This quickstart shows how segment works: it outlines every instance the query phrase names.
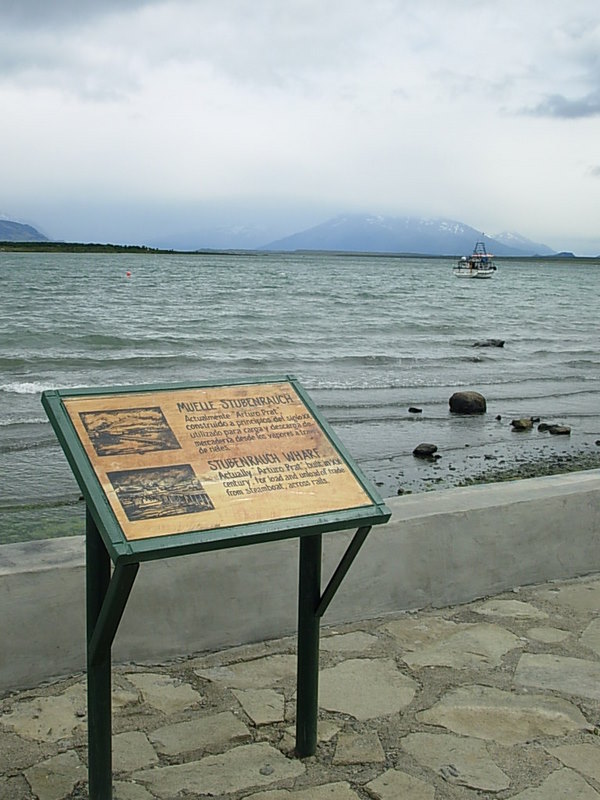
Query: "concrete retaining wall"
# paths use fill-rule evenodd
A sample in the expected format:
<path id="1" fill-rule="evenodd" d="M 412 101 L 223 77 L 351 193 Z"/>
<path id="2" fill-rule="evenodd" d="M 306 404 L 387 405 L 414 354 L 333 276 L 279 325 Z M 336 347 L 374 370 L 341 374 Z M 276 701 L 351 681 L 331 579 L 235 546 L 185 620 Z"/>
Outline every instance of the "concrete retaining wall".
<path id="1" fill-rule="evenodd" d="M 404 610 L 461 603 L 518 586 L 556 579 L 566 579 L 600 571 L 600 470 L 405 496 L 386 501 L 394 514 L 387 525 L 373 529 L 324 618 L 324 625 L 369 618 Z M 113 661 L 161 661 L 170 657 L 278 637 L 295 632 L 298 542 L 290 540 L 142 564 L 113 647 Z M 84 537 L 67 538 L 0 546 L 0 691 L 33 686 L 46 679 L 85 670 Z M 324 538 L 324 582 L 336 566 L 353 532 L 327 534 Z"/>

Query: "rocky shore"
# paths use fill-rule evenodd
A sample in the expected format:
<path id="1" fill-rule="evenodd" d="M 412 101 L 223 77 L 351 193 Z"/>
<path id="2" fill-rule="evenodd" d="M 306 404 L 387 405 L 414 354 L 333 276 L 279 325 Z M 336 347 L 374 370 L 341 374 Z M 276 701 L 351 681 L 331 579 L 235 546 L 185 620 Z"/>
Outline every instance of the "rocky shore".
<path id="1" fill-rule="evenodd" d="M 479 472 L 462 480 L 458 485 L 463 486 L 531 478 L 583 470 L 600 469 L 600 447 L 597 452 L 583 452 L 572 454 L 557 454 L 535 461 L 516 464 L 502 468 L 493 468 Z"/>
<path id="2" fill-rule="evenodd" d="M 580 419 L 557 419 L 546 416 L 527 416 L 513 417 L 506 414 L 491 414 L 485 397 L 474 391 L 460 391 L 449 397 L 450 414 L 447 425 L 440 427 L 439 419 L 428 418 L 426 408 L 411 406 L 406 411 L 413 419 L 418 419 L 422 435 L 429 437 L 409 444 L 410 450 L 365 470 L 374 481 L 384 497 L 463 486 L 523 479 L 576 471 L 600 468 L 600 433 L 580 424 Z"/>
<path id="3" fill-rule="evenodd" d="M 600 469 L 600 446 L 593 450 L 588 449 L 574 452 L 541 452 L 520 454 L 504 450 L 493 455 L 489 453 L 471 454 L 469 448 L 459 455 L 455 451 L 449 454 L 445 454 L 437 460 L 412 458 L 414 463 L 409 463 L 402 469 L 394 482 L 390 480 L 384 481 L 377 479 L 376 484 L 380 492 L 385 496 L 399 495 L 465 486 L 525 479 L 584 470 Z"/>

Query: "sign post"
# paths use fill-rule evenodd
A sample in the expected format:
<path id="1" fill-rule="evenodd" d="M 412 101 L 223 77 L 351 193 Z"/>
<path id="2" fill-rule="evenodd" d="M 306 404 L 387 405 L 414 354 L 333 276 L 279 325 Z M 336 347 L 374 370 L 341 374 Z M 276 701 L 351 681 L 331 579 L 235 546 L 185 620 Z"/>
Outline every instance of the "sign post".
<path id="1" fill-rule="evenodd" d="M 77 389 L 44 392 L 42 402 L 86 500 L 86 568 L 89 788 L 90 800 L 112 799 L 111 728 L 111 646 L 141 562 L 295 537 L 299 539 L 298 639 L 296 753 L 301 758 L 315 753 L 318 705 L 319 622 L 372 526 L 387 522 L 391 513 L 351 459 L 295 377 L 289 376 L 246 382 Z M 359 528 L 325 589 L 321 594 L 321 557 L 323 533 Z"/>

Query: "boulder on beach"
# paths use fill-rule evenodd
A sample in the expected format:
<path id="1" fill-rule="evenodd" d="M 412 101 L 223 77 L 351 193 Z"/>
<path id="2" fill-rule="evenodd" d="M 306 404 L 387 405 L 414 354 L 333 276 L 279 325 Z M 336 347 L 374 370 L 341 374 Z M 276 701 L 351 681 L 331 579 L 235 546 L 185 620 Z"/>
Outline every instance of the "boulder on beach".
<path id="1" fill-rule="evenodd" d="M 548 431 L 553 435 L 570 435 L 571 431 L 571 427 L 564 425 L 556 424 L 549 426 Z"/>
<path id="2" fill-rule="evenodd" d="M 477 392 L 471 391 L 460 391 L 454 393 L 449 400 L 450 411 L 453 413 L 468 415 L 486 413 L 486 401 L 483 395 Z"/>
<path id="3" fill-rule="evenodd" d="M 436 445 L 429 443 L 420 443 L 413 451 L 413 456 L 420 458 L 430 458 L 436 453 L 438 449 Z"/>
<path id="4" fill-rule="evenodd" d="M 548 432 L 554 435 L 570 435 L 571 431 L 570 427 L 565 425 L 548 423 L 539 423 L 537 430 L 540 432 Z"/>
<path id="5" fill-rule="evenodd" d="M 531 430 L 533 426 L 533 422 L 531 417 L 527 418 L 513 419 L 511 422 L 512 429 L 518 431 Z"/>
<path id="6" fill-rule="evenodd" d="M 472 347 L 497 347 L 499 348 L 504 347 L 505 340 L 491 338 L 489 339 L 483 340 L 473 343 Z"/>

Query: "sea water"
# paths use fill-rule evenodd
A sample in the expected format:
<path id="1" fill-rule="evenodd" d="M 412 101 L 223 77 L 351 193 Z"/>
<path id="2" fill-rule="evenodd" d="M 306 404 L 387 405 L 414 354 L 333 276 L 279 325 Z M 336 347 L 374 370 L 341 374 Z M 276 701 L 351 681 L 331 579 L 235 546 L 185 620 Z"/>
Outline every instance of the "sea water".
<path id="1" fill-rule="evenodd" d="M 546 449 L 562 451 L 592 448 L 600 435 L 600 359 L 598 335 L 598 262 L 503 260 L 492 280 L 456 280 L 450 259 L 339 256 L 322 254 L 0 254 L 0 543 L 84 532 L 81 495 L 39 401 L 44 389 L 232 380 L 291 375 L 300 380 L 358 464 L 386 497 L 408 487 L 415 491 L 451 484 L 484 459 L 532 457 Z M 513 434 L 509 419 L 530 414 L 572 426 L 571 437 Z M 458 389 L 478 390 L 487 398 L 488 412 L 479 418 L 450 415 L 447 400 Z M 442 458 L 438 464 L 418 464 L 411 451 L 423 441 L 437 444 Z M 475 347 L 476 343 L 491 338 L 506 340 L 504 347 Z"/>

